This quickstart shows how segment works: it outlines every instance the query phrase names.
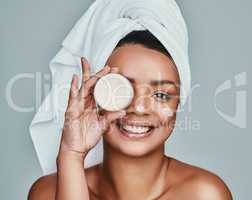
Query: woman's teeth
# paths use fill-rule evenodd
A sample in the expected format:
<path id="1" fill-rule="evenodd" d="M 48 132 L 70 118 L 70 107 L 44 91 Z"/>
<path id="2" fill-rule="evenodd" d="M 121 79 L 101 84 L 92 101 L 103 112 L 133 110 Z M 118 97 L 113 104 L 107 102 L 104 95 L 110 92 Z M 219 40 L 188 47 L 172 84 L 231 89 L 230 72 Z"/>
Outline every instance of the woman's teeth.
<path id="1" fill-rule="evenodd" d="M 144 133 L 148 132 L 151 128 L 150 127 L 138 126 L 126 125 L 122 125 L 122 128 L 129 132 L 130 134 L 130 132 L 135 133 L 140 133 L 138 134 L 143 133 Z"/>

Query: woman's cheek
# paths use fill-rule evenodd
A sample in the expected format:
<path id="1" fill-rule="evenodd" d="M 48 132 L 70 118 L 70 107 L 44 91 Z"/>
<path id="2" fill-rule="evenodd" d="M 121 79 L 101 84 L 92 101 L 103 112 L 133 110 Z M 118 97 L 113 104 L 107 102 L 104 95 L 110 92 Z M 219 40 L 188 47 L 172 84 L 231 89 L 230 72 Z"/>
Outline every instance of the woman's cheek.
<path id="1" fill-rule="evenodd" d="M 162 127 L 163 126 L 170 126 L 170 122 L 171 123 L 174 121 L 175 111 L 173 111 L 170 107 L 166 106 L 168 107 L 164 107 L 159 110 L 159 114 Z"/>
<path id="2" fill-rule="evenodd" d="M 161 117 L 164 119 L 169 119 L 170 116 L 171 118 L 174 114 L 174 111 L 169 107 L 168 106 L 163 108 L 160 110 Z"/>

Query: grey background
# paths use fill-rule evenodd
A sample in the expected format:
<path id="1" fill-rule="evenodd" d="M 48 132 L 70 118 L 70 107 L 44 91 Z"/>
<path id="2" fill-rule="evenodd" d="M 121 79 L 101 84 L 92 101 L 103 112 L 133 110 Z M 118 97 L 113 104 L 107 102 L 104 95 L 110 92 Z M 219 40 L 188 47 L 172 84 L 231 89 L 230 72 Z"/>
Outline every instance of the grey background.
<path id="1" fill-rule="evenodd" d="M 214 90 L 226 80 L 232 79 L 237 74 L 241 72 L 247 72 L 247 79 L 249 74 L 252 41 L 251 12 L 252 2 L 248 0 L 238 1 L 233 0 L 189 1 L 178 0 L 189 29 L 190 44 L 189 49 L 192 74 L 192 83 L 201 85 L 193 94 L 192 103 L 192 112 L 184 113 L 179 116 L 178 121 L 187 116 L 192 120 L 198 120 L 200 124 L 200 130 L 176 130 L 171 137 L 166 149 L 169 154 L 181 160 L 207 169 L 219 175 L 227 184 L 231 190 L 235 200 L 247 200 L 251 199 L 252 162 L 250 156 L 252 136 L 249 132 L 250 128 L 249 120 L 246 129 L 236 127 L 219 116 L 214 107 Z M 59 50 L 62 41 L 75 23 L 91 3 L 91 0 L 62 1 L 36 1 L 28 0 L 24 1 L 12 0 L 0 1 L 0 71 L 1 107 L 0 172 L 0 199 L 16 200 L 25 199 L 30 186 L 42 173 L 32 143 L 28 130 L 29 125 L 35 113 L 31 112 L 16 112 L 7 103 L 5 92 L 8 82 L 16 75 L 20 73 L 30 73 L 34 75 L 38 72 L 49 74 L 49 62 Z M 24 106 L 35 105 L 35 92 L 34 81 L 28 79 L 20 81 L 13 87 L 12 97 L 17 105 Z M 236 89 L 222 94 L 218 101 L 218 107 L 231 115 L 235 112 L 235 100 L 234 93 Z M 43 84 L 50 84 L 50 80 L 43 80 Z M 249 86 L 247 85 L 241 88 L 248 91 Z"/>

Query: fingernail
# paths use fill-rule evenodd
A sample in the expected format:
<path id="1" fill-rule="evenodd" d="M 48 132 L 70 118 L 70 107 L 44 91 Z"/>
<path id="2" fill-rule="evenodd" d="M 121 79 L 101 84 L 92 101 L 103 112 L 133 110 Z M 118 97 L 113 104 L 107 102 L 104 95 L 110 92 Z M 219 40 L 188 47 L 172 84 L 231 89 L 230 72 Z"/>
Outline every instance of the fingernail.
<path id="1" fill-rule="evenodd" d="M 72 83 L 75 82 L 79 83 L 78 82 L 78 78 L 77 74 L 73 74 L 72 79 Z"/>
<path id="2" fill-rule="evenodd" d="M 86 62 L 86 58 L 85 57 L 81 57 L 82 62 L 85 63 Z"/>

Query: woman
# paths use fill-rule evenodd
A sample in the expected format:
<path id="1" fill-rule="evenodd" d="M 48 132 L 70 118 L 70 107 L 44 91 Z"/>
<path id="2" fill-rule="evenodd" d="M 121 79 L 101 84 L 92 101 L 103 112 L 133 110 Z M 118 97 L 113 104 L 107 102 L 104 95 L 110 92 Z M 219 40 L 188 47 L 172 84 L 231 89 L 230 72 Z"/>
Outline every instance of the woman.
<path id="1" fill-rule="evenodd" d="M 66 113 L 60 148 L 57 160 L 57 173 L 42 177 L 33 184 L 29 194 L 29 200 L 55 199 L 59 200 L 78 199 L 141 200 L 227 200 L 232 200 L 231 193 L 223 181 L 216 175 L 203 169 L 187 164 L 176 159 L 165 155 L 164 151 L 166 139 L 170 136 L 174 128 L 180 93 L 180 80 L 178 72 L 171 56 L 159 41 L 148 31 L 133 31 L 120 41 L 107 61 L 106 66 L 94 76 L 90 76 L 90 67 L 87 60 L 82 59 L 83 75 L 85 83 L 78 89 L 78 77 L 74 76 L 72 80 L 68 105 Z M 92 90 L 95 84 L 99 78 L 111 72 L 118 73 L 129 79 L 134 87 L 135 95 L 133 101 L 124 111 L 112 112 L 104 111 L 97 116 Z M 83 162 L 87 154 L 97 143 L 102 136 L 104 140 L 104 157 L 103 162 L 84 170 Z M 142 132 L 141 134 L 135 132 Z"/>

